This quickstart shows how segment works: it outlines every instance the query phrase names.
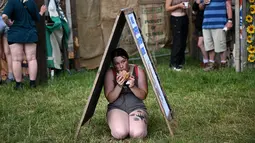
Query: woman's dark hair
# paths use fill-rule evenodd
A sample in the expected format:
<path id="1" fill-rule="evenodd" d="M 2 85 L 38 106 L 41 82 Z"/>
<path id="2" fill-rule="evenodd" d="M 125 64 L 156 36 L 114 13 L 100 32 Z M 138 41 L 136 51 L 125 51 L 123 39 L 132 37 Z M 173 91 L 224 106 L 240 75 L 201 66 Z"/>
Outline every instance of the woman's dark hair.
<path id="1" fill-rule="evenodd" d="M 123 49 L 121 48 L 118 48 L 114 49 L 111 53 L 111 60 L 113 64 L 114 62 L 114 58 L 119 56 L 125 58 L 125 59 L 129 59 L 128 53 Z"/>

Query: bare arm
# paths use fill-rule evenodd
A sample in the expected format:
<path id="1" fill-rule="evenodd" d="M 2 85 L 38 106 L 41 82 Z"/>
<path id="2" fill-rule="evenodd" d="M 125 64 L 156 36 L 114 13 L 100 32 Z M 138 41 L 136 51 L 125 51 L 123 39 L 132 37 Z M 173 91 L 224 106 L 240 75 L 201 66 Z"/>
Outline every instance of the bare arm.
<path id="1" fill-rule="evenodd" d="M 134 80 L 136 80 L 132 77 L 131 76 L 130 83 L 129 87 L 136 97 L 137 97 L 142 100 L 144 100 L 147 96 L 148 92 L 148 88 L 147 79 L 146 75 L 143 69 L 139 67 L 138 68 L 138 86 L 135 86 L 134 84 Z"/>
<path id="2" fill-rule="evenodd" d="M 228 21 L 225 26 L 229 29 L 232 28 L 233 25 L 232 20 L 232 1 L 231 0 L 227 0 L 226 3 L 227 15 Z"/>
<path id="3" fill-rule="evenodd" d="M 116 87 L 114 83 L 115 78 L 113 74 L 112 69 L 109 69 L 106 74 L 104 82 L 104 90 L 105 96 L 109 103 L 111 103 L 115 101 L 119 96 L 120 93 L 122 89 L 122 87 L 123 83 L 122 85 L 118 85 L 117 83 Z"/>
<path id="4" fill-rule="evenodd" d="M 228 19 L 232 19 L 232 1 L 231 0 L 227 0 L 226 2 L 226 6 Z"/>
<path id="5" fill-rule="evenodd" d="M 185 7 L 183 3 L 178 4 L 173 6 L 171 6 L 172 0 L 166 0 L 165 4 L 165 8 L 167 12 L 171 12 L 177 9 L 185 9 Z"/>

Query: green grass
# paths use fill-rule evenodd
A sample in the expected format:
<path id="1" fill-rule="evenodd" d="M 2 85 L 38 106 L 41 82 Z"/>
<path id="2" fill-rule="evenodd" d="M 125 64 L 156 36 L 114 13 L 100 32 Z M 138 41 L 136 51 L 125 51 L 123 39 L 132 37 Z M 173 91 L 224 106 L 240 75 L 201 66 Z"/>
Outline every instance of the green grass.
<path id="1" fill-rule="evenodd" d="M 169 102 L 174 112 L 174 119 L 171 123 L 174 133 L 174 137 L 169 137 L 169 132 L 153 91 L 151 85 L 149 85 L 149 94 L 145 102 L 148 109 L 149 117 L 148 137 L 142 140 L 136 139 L 127 139 L 123 141 L 116 141 L 111 136 L 105 119 L 107 102 L 102 93 L 100 98 L 94 115 L 88 124 L 82 126 L 80 134 L 77 142 L 91 143 L 108 142 L 138 142 L 159 143 L 163 142 L 186 143 L 250 143 L 255 142 L 255 69 L 248 69 L 241 73 L 236 73 L 234 69 L 232 68 L 207 73 L 202 71 L 198 62 L 188 57 L 184 72 L 175 72 L 168 69 L 169 57 L 162 57 L 157 59 L 157 70 L 160 80 Z M 46 142 L 65 142 L 67 143 L 74 142 L 74 136 L 85 105 L 93 84 L 97 70 L 90 70 L 83 72 L 71 75 L 64 74 L 49 81 L 47 85 L 38 86 L 38 88 L 33 90 L 27 88 L 27 82 L 24 91 L 13 91 L 12 85 L 0 85 L 0 101 L 1 105 L 0 112 L 0 143 L 15 142 L 37 143 Z M 141 63 L 141 61 L 133 61 L 136 63 Z"/>

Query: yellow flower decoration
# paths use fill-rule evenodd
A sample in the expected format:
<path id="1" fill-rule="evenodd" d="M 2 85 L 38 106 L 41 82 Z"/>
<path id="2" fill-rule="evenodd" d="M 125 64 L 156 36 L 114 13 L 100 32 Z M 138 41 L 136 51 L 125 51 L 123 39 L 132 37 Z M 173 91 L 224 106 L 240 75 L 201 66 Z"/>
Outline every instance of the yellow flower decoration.
<path id="1" fill-rule="evenodd" d="M 255 0 L 249 0 L 250 3 L 254 3 L 255 1 Z"/>
<path id="2" fill-rule="evenodd" d="M 248 59 L 249 62 L 254 62 L 255 60 L 255 55 L 253 54 L 249 54 Z"/>
<path id="3" fill-rule="evenodd" d="M 248 35 L 247 38 L 247 43 L 251 44 L 252 42 L 252 35 Z"/>
<path id="4" fill-rule="evenodd" d="M 247 32 L 250 34 L 254 34 L 255 30 L 255 29 L 254 25 L 249 25 L 247 28 Z"/>
<path id="5" fill-rule="evenodd" d="M 254 18 L 250 15 L 248 15 L 246 16 L 246 20 L 248 23 L 252 23 L 253 19 Z"/>
<path id="6" fill-rule="evenodd" d="M 250 12 L 251 14 L 255 14 L 255 5 L 250 5 Z"/>
<path id="7" fill-rule="evenodd" d="M 255 52 L 255 47 L 251 45 L 247 48 L 247 49 L 249 53 L 254 54 Z"/>

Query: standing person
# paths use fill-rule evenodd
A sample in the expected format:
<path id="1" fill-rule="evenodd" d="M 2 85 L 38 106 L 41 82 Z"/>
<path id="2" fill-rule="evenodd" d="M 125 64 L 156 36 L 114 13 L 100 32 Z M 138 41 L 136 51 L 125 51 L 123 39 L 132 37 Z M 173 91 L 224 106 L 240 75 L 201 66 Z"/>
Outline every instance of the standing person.
<path id="1" fill-rule="evenodd" d="M 6 58 L 8 70 L 7 80 L 6 80 L 7 82 L 15 80 L 14 79 L 14 78 L 12 70 L 12 62 L 11 55 L 9 47 L 7 40 L 7 34 L 9 27 L 7 26 L 6 25 L 3 20 L 1 16 L 0 19 L 0 24 L 1 22 L 0 31 L 0 54 L 2 55 L 3 51 L 4 53 Z M 3 10 L 7 2 L 7 0 L 2 0 L 0 3 L 0 13 L 2 16 Z M 1 81 L 1 76 L 0 79 Z"/>
<path id="2" fill-rule="evenodd" d="M 197 32 L 198 36 L 198 41 L 197 45 L 200 49 L 203 57 L 203 61 L 202 66 L 203 68 L 207 67 L 207 63 L 209 62 L 208 58 L 208 54 L 205 50 L 204 43 L 203 33 L 202 30 L 202 26 L 204 14 L 204 7 L 201 5 L 203 5 L 202 0 L 195 0 L 193 4 L 192 9 L 195 13 L 196 16 L 195 21 L 195 28 Z"/>
<path id="3" fill-rule="evenodd" d="M 9 0 L 6 5 L 3 12 L 2 17 L 5 22 L 10 28 L 8 32 L 8 43 L 10 47 L 12 58 L 12 62 L 13 70 L 16 82 L 14 89 L 22 89 L 22 69 L 21 65 L 23 58 L 23 52 L 24 50 L 28 63 L 29 69 L 30 87 L 35 89 L 36 85 L 37 68 L 36 51 L 36 43 L 38 40 L 37 31 L 35 25 L 35 21 L 39 21 L 40 18 L 44 13 L 47 9 L 45 5 L 41 6 L 40 13 L 38 10 L 37 6 L 33 0 Z M 9 20 L 10 19 L 14 21 L 12 25 Z"/>
<path id="4" fill-rule="evenodd" d="M 187 8 L 189 7 L 185 6 L 185 3 L 189 1 L 187 0 L 166 0 L 166 2 L 165 7 L 166 11 L 171 13 L 170 21 L 173 40 L 173 44 L 171 48 L 170 67 L 171 67 L 176 71 L 181 71 L 182 68 L 185 63 L 185 55 L 186 43 L 188 34 L 188 30 L 189 20 L 187 14 Z"/>
<path id="5" fill-rule="evenodd" d="M 203 24 L 202 29 L 203 27 L 203 33 L 206 51 L 208 51 L 209 55 L 209 62 L 208 67 L 205 68 L 204 71 L 209 71 L 213 70 L 217 68 L 215 62 L 215 53 L 219 53 L 220 55 L 221 63 L 221 67 L 225 67 L 226 65 L 226 52 L 227 48 L 226 43 L 226 33 L 223 29 L 225 26 L 228 30 L 233 26 L 232 21 L 232 10 L 231 5 L 232 1 L 230 0 L 204 0 L 204 1 L 203 5 L 205 9 L 204 12 L 204 17 Z"/>
<path id="6" fill-rule="evenodd" d="M 108 70 L 106 74 L 104 84 L 104 88 L 105 96 L 109 103 L 107 113 L 107 121 L 113 137 L 117 139 L 125 139 L 128 135 L 132 138 L 142 138 L 146 137 L 147 133 L 147 113 L 146 108 L 143 102 L 147 95 L 148 91 L 147 78 L 145 73 L 143 69 L 136 65 L 129 64 L 128 60 L 129 58 L 127 53 L 124 49 L 118 48 L 111 53 L 111 58 L 113 67 Z"/>

